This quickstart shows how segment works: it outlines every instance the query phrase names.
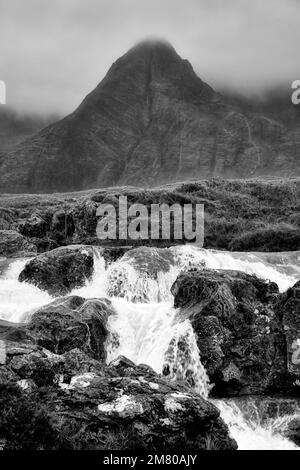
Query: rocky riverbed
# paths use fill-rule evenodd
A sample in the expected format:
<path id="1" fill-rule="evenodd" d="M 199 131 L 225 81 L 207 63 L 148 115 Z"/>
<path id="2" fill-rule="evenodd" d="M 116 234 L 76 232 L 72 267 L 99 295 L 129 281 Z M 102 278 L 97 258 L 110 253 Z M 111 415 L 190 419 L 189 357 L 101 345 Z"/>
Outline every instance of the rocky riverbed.
<path id="1" fill-rule="evenodd" d="M 15 295 L 25 287 L 27 299 L 18 314 L 8 316 L 1 312 L 0 339 L 6 355 L 0 366 L 0 398 L 4 411 L 1 419 L 0 434 L 7 448 L 75 449 L 144 449 L 161 450 L 164 445 L 171 451 L 179 447 L 189 450 L 212 449 L 233 449 L 244 445 L 241 427 L 236 433 L 231 414 L 237 419 L 248 416 L 237 401 L 229 403 L 225 400 L 269 400 L 271 409 L 280 402 L 293 404 L 283 406 L 284 426 L 263 436 L 263 449 L 268 439 L 274 448 L 289 448 L 298 443 L 300 409 L 298 404 L 300 372 L 297 359 L 297 339 L 299 335 L 299 284 L 294 277 L 269 266 L 263 275 L 278 278 L 279 286 L 273 280 L 261 279 L 253 272 L 268 266 L 256 261 L 252 264 L 229 255 L 184 247 L 163 248 L 104 249 L 81 246 L 68 246 L 46 252 L 22 263 L 18 272 L 9 261 L 0 284 L 13 277 Z M 248 266 L 249 273 L 232 269 L 224 269 L 225 257 L 238 267 Z M 265 432 L 270 415 L 255 426 Z M 247 434 L 252 428 L 247 421 Z M 25 436 L 20 444 L 20 433 Z M 240 415 L 234 411 L 237 405 Z"/>

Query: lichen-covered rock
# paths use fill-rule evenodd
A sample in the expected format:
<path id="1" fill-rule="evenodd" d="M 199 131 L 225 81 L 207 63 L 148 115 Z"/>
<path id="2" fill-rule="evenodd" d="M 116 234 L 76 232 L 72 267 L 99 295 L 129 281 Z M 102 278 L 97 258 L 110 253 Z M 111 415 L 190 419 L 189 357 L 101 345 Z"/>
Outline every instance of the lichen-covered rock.
<path id="1" fill-rule="evenodd" d="M 36 253 L 36 247 L 31 243 L 21 234 L 14 230 L 0 230 L 0 256 L 4 256 L 4 257 L 28 255 L 28 253 Z"/>
<path id="2" fill-rule="evenodd" d="M 222 271 L 204 270 L 187 272 L 180 275 L 172 286 L 175 307 L 180 307 L 182 316 L 190 319 L 197 336 L 198 345 L 202 362 L 211 380 L 215 385 L 212 392 L 215 396 L 273 393 L 291 390 L 294 385 L 294 376 L 287 371 L 286 342 L 283 326 L 275 310 L 274 306 L 279 294 L 276 284 L 263 281 L 253 276 L 235 271 Z"/>
<path id="3" fill-rule="evenodd" d="M 19 383 L 20 381 L 29 380 L 31 385 L 39 387 L 52 385 L 58 381 L 60 376 L 64 371 L 64 362 L 63 357 L 55 354 L 47 350 L 32 343 L 31 344 L 29 339 L 21 342 L 16 342 L 8 340 L 5 341 L 6 347 L 6 363 L 0 366 L 0 383 Z"/>
<path id="4" fill-rule="evenodd" d="M 61 247 L 39 255 L 27 263 L 24 268 L 19 277 L 19 281 L 32 283 L 41 289 L 45 290 L 52 295 L 64 295 L 70 292 L 76 287 L 83 286 L 88 279 L 90 279 L 93 273 L 94 265 L 93 251 L 91 247 L 74 245 L 74 246 Z"/>
<path id="5" fill-rule="evenodd" d="M 109 368 L 101 376 L 96 373 L 85 373 L 72 377 L 69 383 L 62 382 L 48 388 L 24 390 L 24 407 L 28 405 L 28 400 L 34 401 L 36 411 L 44 409 L 47 426 L 50 426 L 49 439 L 46 443 L 43 434 L 35 437 L 34 448 L 59 449 L 75 449 L 157 451 L 177 452 L 178 448 L 195 452 L 205 449 L 236 449 L 236 443 L 229 435 L 227 425 L 221 420 L 219 409 L 183 385 L 171 384 L 154 373 L 143 375 L 141 367 L 137 367 L 132 363 L 129 372 L 127 365 L 123 371 L 121 365 L 126 363 L 125 357 L 119 363 L 119 376 Z M 0 438 L 4 439 L 6 448 L 12 445 L 10 431 L 21 410 L 17 409 L 17 416 L 11 412 L 11 398 L 7 400 L 6 389 L 0 387 L 0 402 L 3 408 L 3 418 L 0 417 Z M 29 431 L 22 428 L 25 420 L 21 420 L 21 428 L 17 432 L 22 432 L 23 439 L 17 440 L 21 448 L 26 447 Z M 1 426 L 1 419 L 5 420 L 12 413 L 10 427 Z M 14 395 L 13 389 L 10 389 L 10 398 Z"/>

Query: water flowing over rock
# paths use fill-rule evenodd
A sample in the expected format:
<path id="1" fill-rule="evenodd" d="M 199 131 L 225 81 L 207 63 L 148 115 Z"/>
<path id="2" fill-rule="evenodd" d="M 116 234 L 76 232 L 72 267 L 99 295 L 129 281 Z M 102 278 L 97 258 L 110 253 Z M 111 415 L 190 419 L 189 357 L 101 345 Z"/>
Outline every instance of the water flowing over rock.
<path id="1" fill-rule="evenodd" d="M 266 397 L 258 396 L 249 413 L 253 393 L 257 393 L 258 376 L 268 379 L 275 385 L 263 392 L 273 394 L 282 383 L 283 375 L 287 378 L 281 393 L 297 392 L 294 372 L 288 369 L 287 338 L 299 328 L 292 329 L 297 303 L 298 253 L 269 254 L 233 253 L 196 249 L 190 246 L 159 249 L 147 247 L 110 253 L 107 260 L 103 248 L 94 249 L 94 273 L 84 286 L 73 289 L 70 297 L 59 298 L 52 302 L 47 293 L 30 284 L 17 282 L 26 260 L 17 260 L 4 265 L 0 277 L 0 296 L 4 294 L 4 302 L 0 303 L 0 317 L 24 323 L 15 324 L 4 320 L 0 324 L 0 343 L 5 361 L 0 367 L 0 406 L 5 403 L 7 414 L 0 416 L 0 423 L 6 416 L 12 424 L 1 429 L 11 429 L 13 434 L 5 436 L 7 445 L 13 447 L 21 440 L 12 438 L 19 429 L 15 421 L 22 422 L 32 430 L 32 423 L 42 422 L 45 432 L 28 439 L 28 447 L 50 448 L 53 442 L 60 442 L 60 448 L 124 448 L 153 449 L 147 432 L 156 432 L 152 445 L 160 450 L 161 441 L 182 448 L 233 448 L 224 421 L 228 424 L 231 436 L 238 441 L 239 448 L 296 449 L 298 410 L 287 402 L 280 407 L 279 419 L 275 418 L 278 396 L 269 397 L 270 403 L 263 412 L 260 405 Z M 203 351 L 222 353 L 218 372 L 212 377 L 211 368 L 216 367 L 215 356 L 203 357 Z M 221 410 L 221 417 L 204 418 L 210 409 L 206 399 Z M 278 351 L 278 363 L 284 373 L 276 375 L 274 351 Z M 173 305 L 174 299 L 170 291 L 172 284 L 175 298 L 181 304 L 177 310 Z M 198 319 L 211 320 L 213 312 L 214 321 L 209 328 Z M 241 354 L 233 346 L 246 346 L 250 347 Z M 209 420 L 214 431 L 213 437 L 206 427 Z M 205 326 L 203 337 L 196 325 Z M 244 394 L 245 405 L 240 404 L 240 395 Z M 148 415 L 148 404 L 155 413 Z M 228 267 L 248 272 L 229 271 Z M 17 300 L 22 298 L 23 311 Z M 225 401 L 224 396 L 236 397 Z M 254 274 L 262 276 L 265 280 L 258 279 Z M 212 395 L 220 398 L 212 401 Z"/>
<path id="2" fill-rule="evenodd" d="M 80 246 L 69 246 L 55 249 L 49 252 L 44 253 L 29 261 L 25 266 L 19 277 L 20 282 L 29 282 L 48 292 L 52 295 L 64 295 L 72 291 L 75 287 L 79 287 L 84 285 L 87 279 L 91 278 L 93 271 L 94 258 L 93 251 L 90 247 Z"/>
<path id="3" fill-rule="evenodd" d="M 215 385 L 211 392 L 216 396 L 273 393 L 291 390 L 297 386 L 295 376 L 287 370 L 286 336 L 284 326 L 276 314 L 275 305 L 279 295 L 277 284 L 263 281 L 253 276 L 234 271 L 221 271 L 203 270 L 183 273 L 177 279 L 172 288 L 175 307 L 180 307 L 183 318 L 189 318 L 197 335 L 201 359 L 211 380 Z"/>

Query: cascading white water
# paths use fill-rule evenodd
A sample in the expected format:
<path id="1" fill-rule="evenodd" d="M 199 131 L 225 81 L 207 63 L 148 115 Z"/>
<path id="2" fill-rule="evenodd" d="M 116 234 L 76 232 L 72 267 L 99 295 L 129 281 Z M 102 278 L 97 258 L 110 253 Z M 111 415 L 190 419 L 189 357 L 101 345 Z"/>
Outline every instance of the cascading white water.
<path id="1" fill-rule="evenodd" d="M 17 280 L 19 275 L 28 260 L 24 259 L 16 260 L 11 263 L 0 279 L 0 319 L 7 320 L 13 322 L 21 322 L 25 313 L 48 303 L 54 299 L 45 292 L 30 284 L 25 283 L 21 283 Z"/>
<path id="2" fill-rule="evenodd" d="M 299 449 L 297 445 L 282 436 L 288 423 L 294 419 L 300 417 L 300 412 L 282 417 L 271 419 L 264 424 L 260 423 L 259 415 L 259 411 L 256 407 L 257 419 L 246 418 L 241 408 L 232 400 L 228 401 L 214 400 L 214 404 L 219 408 L 223 419 L 228 425 L 232 436 L 238 443 L 239 450 L 295 450 Z"/>
<path id="3" fill-rule="evenodd" d="M 150 365 L 156 372 L 165 374 L 170 380 L 177 379 L 186 381 L 202 396 L 207 397 L 210 388 L 206 372 L 201 363 L 195 335 L 189 321 L 181 321 L 172 304 L 170 289 L 180 271 L 190 267 L 204 266 L 214 269 L 229 269 L 240 270 L 277 283 L 282 292 L 298 280 L 298 264 L 299 253 L 289 254 L 289 263 L 284 264 L 277 253 L 265 260 L 261 254 L 231 253 L 200 249 L 189 246 L 170 248 L 174 262 L 168 270 L 158 271 L 155 276 L 139 270 L 127 257 L 111 264 L 106 270 L 104 258 L 95 250 L 95 271 L 92 279 L 84 287 L 72 290 L 72 294 L 89 298 L 110 297 L 117 314 L 109 318 L 110 340 L 107 347 L 108 361 L 121 354 L 127 357 L 137 364 L 142 363 Z M 27 260 L 20 260 L 13 262 L 0 278 L 0 318 L 16 322 L 24 320 L 32 310 L 53 300 L 48 294 L 28 284 L 18 282 L 18 276 Z M 217 405 L 220 409 L 223 418 L 227 423 L 240 448 L 282 449 L 295 447 L 272 426 L 266 427 L 258 422 L 254 423 L 246 419 L 242 412 L 234 402 L 217 401 Z"/>

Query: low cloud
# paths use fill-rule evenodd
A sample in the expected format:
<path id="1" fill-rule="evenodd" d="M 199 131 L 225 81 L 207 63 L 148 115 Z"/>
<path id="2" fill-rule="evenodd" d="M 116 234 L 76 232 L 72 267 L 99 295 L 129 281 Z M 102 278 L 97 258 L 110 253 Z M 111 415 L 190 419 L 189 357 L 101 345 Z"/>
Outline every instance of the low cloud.
<path id="1" fill-rule="evenodd" d="M 7 86 L 7 104 L 20 111 L 46 113 L 58 112 L 64 115 L 77 107 L 87 93 L 91 91 L 105 75 L 112 62 L 138 41 L 146 37 L 163 37 L 173 44 L 179 54 L 190 61 L 199 76 L 219 90 L 226 88 L 250 95 L 257 94 L 278 86 L 289 87 L 292 81 L 299 78 L 300 4 L 299 0 L 225 0 L 113 0 L 53 0 L 49 1 L 33 0 L 0 0 L 0 79 L 5 81 Z"/>

